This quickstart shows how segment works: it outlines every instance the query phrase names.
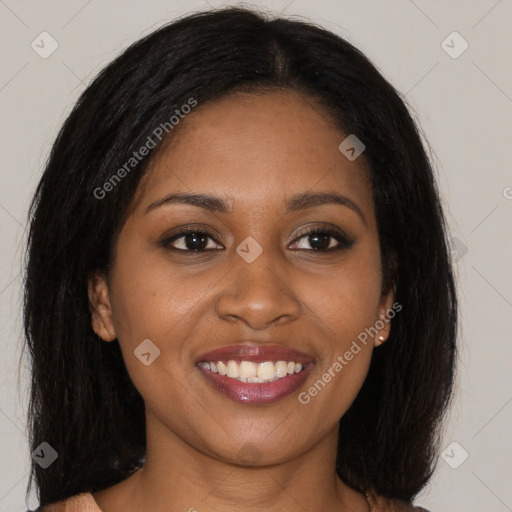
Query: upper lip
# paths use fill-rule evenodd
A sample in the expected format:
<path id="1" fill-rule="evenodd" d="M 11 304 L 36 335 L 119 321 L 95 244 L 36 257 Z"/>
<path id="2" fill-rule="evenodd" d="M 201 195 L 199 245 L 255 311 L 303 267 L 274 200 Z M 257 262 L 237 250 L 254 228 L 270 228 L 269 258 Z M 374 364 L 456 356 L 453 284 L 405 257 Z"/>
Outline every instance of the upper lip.
<path id="1" fill-rule="evenodd" d="M 277 361 L 281 360 L 290 362 L 291 361 L 306 365 L 315 361 L 312 356 L 300 351 L 282 345 L 265 343 L 264 345 L 260 345 L 249 342 L 245 342 L 245 344 L 226 346 L 215 349 L 202 354 L 196 361 L 196 363 L 203 361 L 207 362 L 212 361 L 243 360 L 254 362 Z"/>

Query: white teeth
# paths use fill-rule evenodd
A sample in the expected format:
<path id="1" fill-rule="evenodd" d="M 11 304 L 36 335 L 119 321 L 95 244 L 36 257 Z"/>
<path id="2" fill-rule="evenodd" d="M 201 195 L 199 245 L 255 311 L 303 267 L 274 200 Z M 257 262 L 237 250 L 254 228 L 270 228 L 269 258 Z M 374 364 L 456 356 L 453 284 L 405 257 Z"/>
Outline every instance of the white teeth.
<path id="1" fill-rule="evenodd" d="M 227 373 L 227 368 L 225 364 L 221 361 L 218 361 L 216 366 L 217 366 L 218 373 L 221 375 L 226 375 Z"/>
<path id="2" fill-rule="evenodd" d="M 270 362 L 263 362 L 258 364 L 257 373 L 257 377 L 263 380 L 269 380 L 275 377 L 276 371 L 275 373 L 275 368 L 273 363 L 269 361 Z"/>
<path id="3" fill-rule="evenodd" d="M 232 360 L 230 360 L 229 362 L 228 360 L 227 371 L 227 376 L 230 377 L 235 378 L 240 376 L 239 372 L 239 368 L 236 362 Z"/>
<path id="4" fill-rule="evenodd" d="M 255 363 L 248 361 L 241 361 L 239 368 L 240 377 L 245 378 L 251 378 L 256 377 L 257 373 L 257 368 Z"/>
<path id="5" fill-rule="evenodd" d="M 247 378 L 247 382 L 252 383 L 262 383 L 265 381 L 257 377 Z"/>
<path id="6" fill-rule="evenodd" d="M 257 363 L 250 361 L 243 360 L 238 364 L 235 360 L 230 360 L 226 362 L 220 361 L 199 362 L 199 366 L 209 370 L 220 375 L 225 375 L 245 383 L 268 383 L 302 371 L 305 365 L 291 361 L 289 362 L 282 360 L 276 362 L 268 361 Z"/>
<path id="7" fill-rule="evenodd" d="M 286 361 L 279 361 L 275 364 L 276 376 L 279 377 L 285 377 L 287 374 L 287 366 L 288 366 Z"/>

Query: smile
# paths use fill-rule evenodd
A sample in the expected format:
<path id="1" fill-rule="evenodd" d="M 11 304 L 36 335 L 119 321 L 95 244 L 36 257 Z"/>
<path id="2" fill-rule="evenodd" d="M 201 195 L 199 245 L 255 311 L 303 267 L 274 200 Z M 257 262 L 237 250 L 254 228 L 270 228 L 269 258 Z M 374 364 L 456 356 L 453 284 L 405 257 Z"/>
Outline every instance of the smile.
<path id="1" fill-rule="evenodd" d="M 290 348 L 278 345 L 268 345 L 242 344 L 217 349 L 202 355 L 196 362 L 196 367 L 217 392 L 236 402 L 256 405 L 273 403 L 295 392 L 302 385 L 314 366 L 314 357 Z"/>
<path id="2" fill-rule="evenodd" d="M 243 360 L 239 362 L 232 360 L 227 361 L 221 361 L 199 362 L 199 366 L 214 373 L 246 383 L 269 383 L 288 376 L 302 371 L 304 367 L 303 364 L 292 361 L 287 362 L 282 360 L 275 362 L 269 361 L 257 363 L 250 361 Z"/>

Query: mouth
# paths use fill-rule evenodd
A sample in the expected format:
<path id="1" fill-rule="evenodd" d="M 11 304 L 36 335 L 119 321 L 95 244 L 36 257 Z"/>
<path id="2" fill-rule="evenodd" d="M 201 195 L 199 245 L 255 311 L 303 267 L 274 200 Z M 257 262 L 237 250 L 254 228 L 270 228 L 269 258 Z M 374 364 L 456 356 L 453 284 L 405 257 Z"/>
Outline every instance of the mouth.
<path id="1" fill-rule="evenodd" d="M 268 404 L 284 398 L 297 390 L 307 377 L 314 365 L 314 360 L 311 356 L 295 350 L 275 345 L 239 345 L 230 347 L 225 347 L 204 354 L 196 361 L 196 365 L 206 379 L 215 389 L 228 398 L 239 403 L 254 404 Z"/>

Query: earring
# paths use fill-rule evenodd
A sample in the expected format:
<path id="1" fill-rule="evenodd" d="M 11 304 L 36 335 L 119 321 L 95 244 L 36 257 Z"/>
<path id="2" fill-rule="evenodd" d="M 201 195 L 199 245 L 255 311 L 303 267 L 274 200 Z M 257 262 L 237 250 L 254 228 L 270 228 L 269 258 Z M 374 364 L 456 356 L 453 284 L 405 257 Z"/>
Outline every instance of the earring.
<path id="1" fill-rule="evenodd" d="M 384 336 L 381 335 L 377 338 L 382 342 L 386 341 L 385 340 Z"/>

